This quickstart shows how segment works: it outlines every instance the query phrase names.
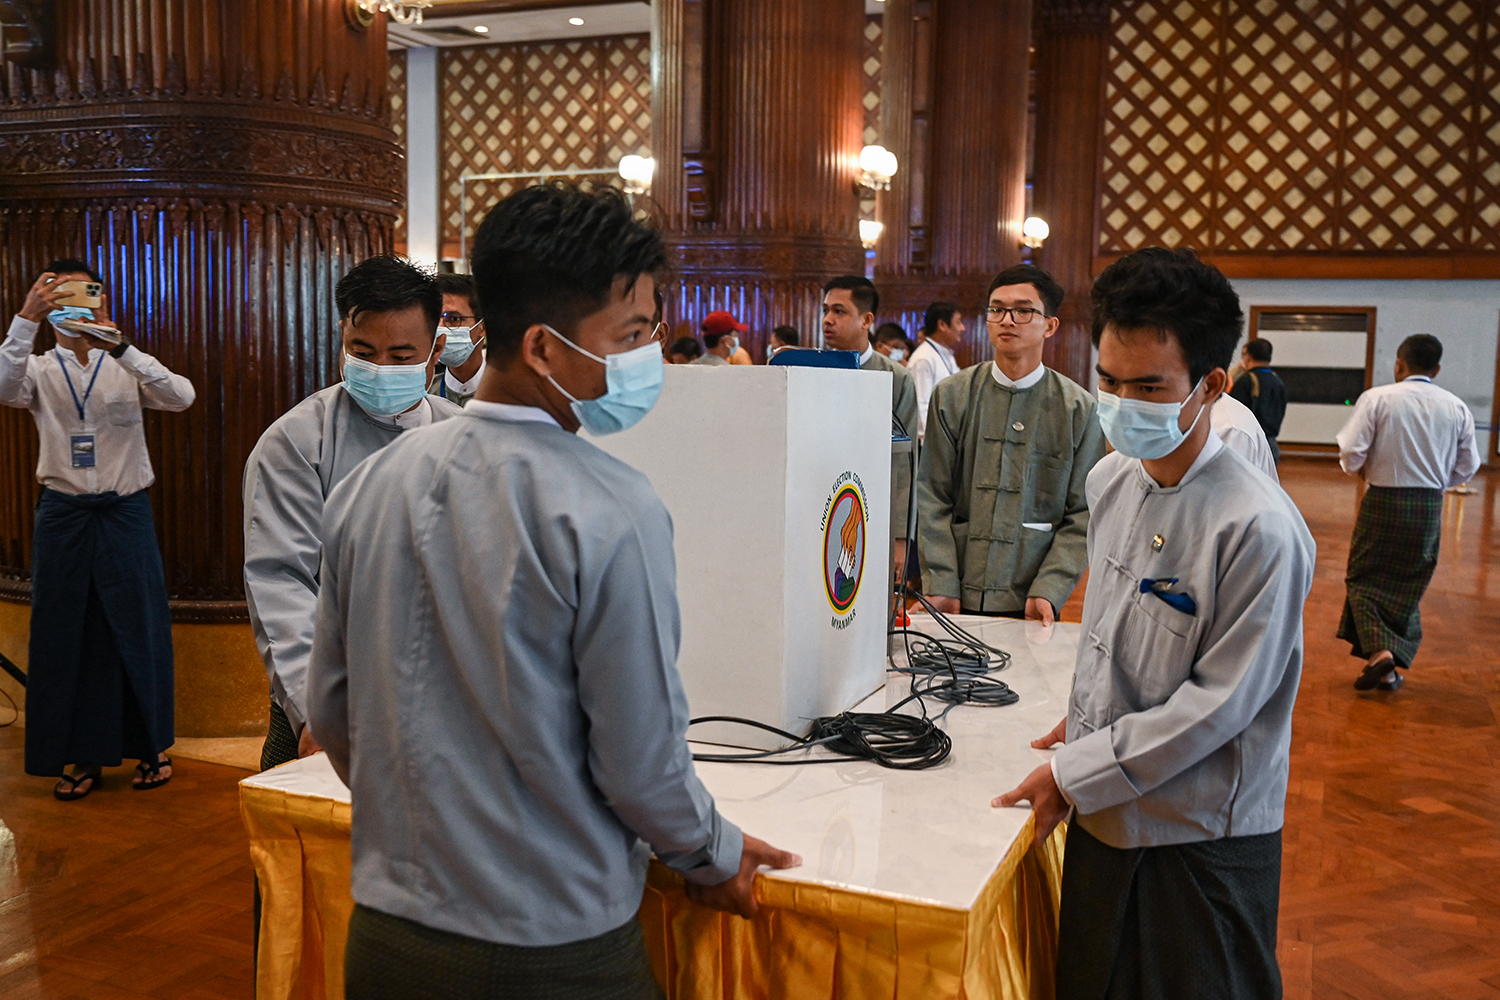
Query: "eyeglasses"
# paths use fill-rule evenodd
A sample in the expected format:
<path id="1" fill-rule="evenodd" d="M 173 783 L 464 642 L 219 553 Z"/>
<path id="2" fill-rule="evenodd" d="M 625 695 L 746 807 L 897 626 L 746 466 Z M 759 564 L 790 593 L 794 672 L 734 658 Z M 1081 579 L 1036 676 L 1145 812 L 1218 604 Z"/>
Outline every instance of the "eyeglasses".
<path id="1" fill-rule="evenodd" d="M 1046 318 L 1045 311 L 1029 307 L 1019 307 L 1011 308 L 992 305 L 987 307 L 987 321 L 996 324 L 1003 322 L 1006 314 L 1009 314 L 1016 325 L 1025 325 L 1037 318 Z"/>
<path id="2" fill-rule="evenodd" d="M 440 317 L 440 325 L 447 326 L 454 326 L 463 325 L 465 321 L 475 321 L 476 317 L 456 312 L 443 312 Z"/>

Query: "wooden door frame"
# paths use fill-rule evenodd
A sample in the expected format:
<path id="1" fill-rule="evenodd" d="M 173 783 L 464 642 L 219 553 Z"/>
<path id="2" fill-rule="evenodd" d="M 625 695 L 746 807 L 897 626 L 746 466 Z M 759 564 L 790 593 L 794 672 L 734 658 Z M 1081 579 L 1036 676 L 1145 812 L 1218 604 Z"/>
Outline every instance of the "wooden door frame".
<path id="1" fill-rule="evenodd" d="M 1486 464 L 1493 466 L 1500 466 L 1500 428 L 1500 403 L 1500 334 L 1497 334 L 1497 349 L 1495 379 L 1492 401 L 1492 411 L 1489 435 L 1489 446 Z"/>
<path id="2" fill-rule="evenodd" d="M 1365 365 L 1365 389 L 1371 388 L 1373 383 L 1373 367 L 1375 352 L 1375 340 L 1377 324 L 1377 308 L 1373 306 L 1310 306 L 1252 305 L 1250 309 L 1248 324 L 1250 334 L 1249 339 L 1259 339 L 1258 319 L 1263 312 L 1294 312 L 1315 313 L 1360 314 L 1369 316 Z M 1500 371 L 1497 371 L 1497 382 L 1500 382 Z"/>

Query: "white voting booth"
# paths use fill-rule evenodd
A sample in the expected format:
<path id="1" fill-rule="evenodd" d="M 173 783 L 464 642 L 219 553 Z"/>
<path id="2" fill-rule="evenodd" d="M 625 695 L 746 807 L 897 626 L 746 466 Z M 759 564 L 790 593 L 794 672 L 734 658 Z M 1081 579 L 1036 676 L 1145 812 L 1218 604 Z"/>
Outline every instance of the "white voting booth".
<path id="1" fill-rule="evenodd" d="M 851 708 L 880 687 L 884 680 L 888 602 L 886 578 L 890 559 L 891 381 L 890 373 L 796 367 L 668 365 L 660 403 L 630 431 L 595 439 L 597 445 L 647 474 L 673 517 L 682 630 L 679 666 L 693 716 L 732 714 L 804 735 L 811 719 Z M 693 739 L 762 746 L 776 746 L 775 736 L 746 728 L 704 724 L 692 731 Z"/>

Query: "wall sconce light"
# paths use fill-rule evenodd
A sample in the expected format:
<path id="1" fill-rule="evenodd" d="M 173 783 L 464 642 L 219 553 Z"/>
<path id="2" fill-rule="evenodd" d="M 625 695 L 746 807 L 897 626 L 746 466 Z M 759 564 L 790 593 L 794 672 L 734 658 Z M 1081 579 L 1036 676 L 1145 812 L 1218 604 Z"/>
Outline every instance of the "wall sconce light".
<path id="1" fill-rule="evenodd" d="M 859 232 L 861 243 L 866 250 L 874 249 L 884 230 L 883 223 L 871 220 L 859 220 Z"/>
<path id="2" fill-rule="evenodd" d="M 624 182 L 623 186 L 626 193 L 636 195 L 648 193 L 651 188 L 655 164 L 654 158 L 646 158 L 636 155 L 627 155 L 621 159 L 618 169 L 619 174 Z"/>
<path id="3" fill-rule="evenodd" d="M 880 145 L 866 145 L 861 151 L 859 159 L 860 174 L 858 180 L 859 185 L 876 191 L 889 189 L 891 178 L 897 173 L 898 163 L 896 155 Z"/>
<path id="4" fill-rule="evenodd" d="M 1040 217 L 1032 216 L 1025 219 L 1022 229 L 1023 238 L 1021 243 L 1026 247 L 1034 250 L 1041 248 L 1050 234 L 1050 228 L 1047 222 Z"/>
<path id="5" fill-rule="evenodd" d="M 434 0 L 346 0 L 346 15 L 352 24 L 362 27 L 367 27 L 373 23 L 376 14 L 385 13 L 391 20 L 404 25 L 423 23 L 423 11 L 432 6 Z"/>

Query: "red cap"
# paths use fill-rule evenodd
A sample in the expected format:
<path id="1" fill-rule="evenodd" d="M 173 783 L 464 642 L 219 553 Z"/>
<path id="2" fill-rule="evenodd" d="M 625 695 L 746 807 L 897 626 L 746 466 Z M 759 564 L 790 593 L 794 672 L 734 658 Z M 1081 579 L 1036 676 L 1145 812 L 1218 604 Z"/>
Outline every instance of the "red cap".
<path id="1" fill-rule="evenodd" d="M 707 315 L 702 323 L 702 331 L 709 335 L 721 335 L 733 332 L 745 332 L 749 329 L 747 325 L 738 323 L 733 315 L 726 311 L 716 311 Z"/>

